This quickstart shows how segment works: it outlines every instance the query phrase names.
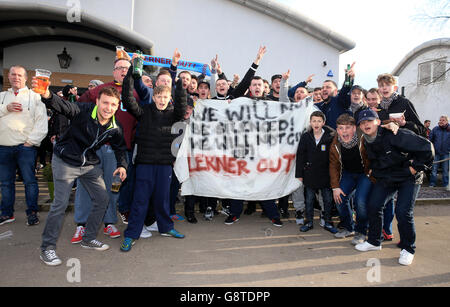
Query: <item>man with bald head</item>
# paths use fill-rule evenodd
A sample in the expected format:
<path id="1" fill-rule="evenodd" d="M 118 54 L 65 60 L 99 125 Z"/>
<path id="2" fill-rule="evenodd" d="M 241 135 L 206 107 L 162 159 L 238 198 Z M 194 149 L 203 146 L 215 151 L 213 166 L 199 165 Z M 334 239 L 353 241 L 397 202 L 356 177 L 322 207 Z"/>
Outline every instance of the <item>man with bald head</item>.
<path id="1" fill-rule="evenodd" d="M 0 93 L 0 182 L 2 199 L 1 206 L 0 225 L 14 221 L 15 185 L 16 168 L 19 167 L 24 181 L 27 209 L 27 225 L 35 225 L 39 223 L 38 214 L 38 185 L 35 173 L 37 150 L 48 131 L 48 127 L 46 107 L 41 101 L 40 95 L 34 92 L 26 86 L 27 76 L 26 68 L 19 65 L 14 65 L 9 69 L 8 78 L 11 85 L 10 89 Z"/>

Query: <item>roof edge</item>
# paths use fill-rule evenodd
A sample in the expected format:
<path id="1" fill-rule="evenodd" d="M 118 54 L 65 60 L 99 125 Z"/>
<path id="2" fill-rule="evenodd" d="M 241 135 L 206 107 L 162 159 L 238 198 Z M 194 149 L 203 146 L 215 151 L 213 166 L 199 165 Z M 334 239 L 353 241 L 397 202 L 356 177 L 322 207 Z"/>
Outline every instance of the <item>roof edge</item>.
<path id="1" fill-rule="evenodd" d="M 412 50 L 407 54 L 404 57 L 394 69 L 391 74 L 398 76 L 406 67 L 413 59 L 429 50 L 433 49 L 437 47 L 446 47 L 450 48 L 450 38 L 437 38 L 423 43 Z"/>
<path id="2" fill-rule="evenodd" d="M 274 18 L 308 34 L 338 50 L 341 54 L 355 48 L 356 43 L 340 34 L 333 31 L 327 27 L 321 24 L 316 22 L 296 11 L 292 10 L 288 7 L 272 0 L 228 0 L 254 10 Z"/>
<path id="3" fill-rule="evenodd" d="M 97 28 L 116 36 L 124 41 L 128 41 L 132 44 L 139 46 L 153 54 L 154 43 L 142 35 L 136 32 L 123 27 L 118 26 L 109 22 L 109 21 L 96 17 L 81 10 L 80 18 L 83 25 L 89 27 Z M 36 12 L 48 14 L 57 18 L 63 17 L 66 21 L 67 8 L 64 8 L 56 6 L 34 2 L 24 2 L 0 1 L 0 10 L 16 11 L 38 13 Z"/>

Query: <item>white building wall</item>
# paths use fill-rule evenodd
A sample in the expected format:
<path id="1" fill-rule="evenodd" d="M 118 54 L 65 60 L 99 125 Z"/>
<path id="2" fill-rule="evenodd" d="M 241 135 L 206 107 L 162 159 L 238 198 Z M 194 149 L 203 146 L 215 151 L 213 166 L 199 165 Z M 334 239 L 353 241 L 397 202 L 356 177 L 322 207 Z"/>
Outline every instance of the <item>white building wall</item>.
<path id="1" fill-rule="evenodd" d="M 74 73 L 81 74 L 112 75 L 115 52 L 98 47 L 81 43 L 67 42 L 40 42 L 38 43 L 30 43 L 13 46 L 4 49 L 3 67 L 8 68 L 13 65 L 19 64 L 30 70 L 38 68 L 48 69 L 53 72 Z M 72 59 L 69 69 L 61 69 L 58 62 L 57 54 L 61 54 L 65 46 Z M 95 61 L 97 56 L 100 61 Z"/>
<path id="2" fill-rule="evenodd" d="M 402 87 L 405 87 L 405 95 L 414 105 L 422 122 L 427 119 L 431 121 L 431 128 L 437 125 L 440 116 L 445 114 L 450 116 L 450 72 L 447 71 L 445 81 L 433 83 L 429 85 L 418 85 L 418 64 L 437 59 L 447 56 L 447 61 L 450 61 L 450 48 L 436 48 L 419 55 L 410 62 L 399 75 L 399 93 Z M 447 64 L 447 69 L 450 69 L 450 64 Z"/>
<path id="3" fill-rule="evenodd" d="M 283 73 L 291 69 L 291 85 L 300 81 L 304 81 L 309 74 L 316 74 L 310 87 L 321 86 L 324 79 L 331 79 L 338 82 L 339 54 L 337 50 L 298 30 L 280 21 L 227 0 L 175 0 L 157 1 L 135 0 L 134 30 L 147 37 L 155 43 L 155 55 L 170 58 L 177 47 L 182 54 L 183 59 L 208 64 L 217 53 L 223 70 L 230 80 L 237 73 L 242 78 L 256 56 L 259 46 L 263 45 L 267 46 L 267 52 L 256 74 L 269 80 L 273 74 Z M 334 71 L 334 78 L 326 77 L 329 70 Z M 324 60 L 328 61 L 326 67 L 321 66 Z"/>

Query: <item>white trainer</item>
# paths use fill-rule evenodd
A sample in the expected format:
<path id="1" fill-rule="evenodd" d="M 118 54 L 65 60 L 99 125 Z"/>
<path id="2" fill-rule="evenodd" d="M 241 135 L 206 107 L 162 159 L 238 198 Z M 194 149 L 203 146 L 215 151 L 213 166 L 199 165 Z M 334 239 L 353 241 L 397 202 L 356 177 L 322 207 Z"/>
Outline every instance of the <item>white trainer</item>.
<path id="1" fill-rule="evenodd" d="M 403 249 L 402 249 L 400 253 L 399 263 L 402 265 L 408 265 L 412 264 L 414 258 L 414 254 L 409 253 L 407 250 Z"/>
<path id="2" fill-rule="evenodd" d="M 152 233 L 148 230 L 146 226 L 144 224 L 144 226 L 140 235 L 141 238 L 148 238 L 152 236 Z"/>
<path id="3" fill-rule="evenodd" d="M 148 231 L 158 232 L 159 231 L 158 228 L 157 222 L 154 222 L 153 224 L 149 226 L 145 226 Z"/>
<path id="4" fill-rule="evenodd" d="M 364 251 L 362 252 L 371 251 L 378 251 L 382 249 L 381 245 L 379 246 L 375 246 L 371 244 L 366 241 L 362 242 L 364 243 L 360 243 L 356 245 L 355 244 L 355 249 L 357 249 L 359 251 Z"/>

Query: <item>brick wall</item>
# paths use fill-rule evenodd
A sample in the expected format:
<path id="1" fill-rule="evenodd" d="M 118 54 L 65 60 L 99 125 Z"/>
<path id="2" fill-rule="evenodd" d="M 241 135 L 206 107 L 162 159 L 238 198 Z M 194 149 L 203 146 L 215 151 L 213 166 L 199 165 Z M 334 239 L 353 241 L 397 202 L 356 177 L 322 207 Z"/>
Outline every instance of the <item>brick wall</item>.
<path id="1" fill-rule="evenodd" d="M 59 86 L 63 87 L 70 83 L 64 83 L 60 80 L 73 80 L 72 84 L 77 87 L 83 88 L 87 88 L 89 81 L 95 79 L 103 81 L 104 83 L 111 82 L 113 79 L 112 72 L 110 76 L 101 75 L 79 74 L 68 73 L 54 72 L 51 76 L 50 80 L 52 86 Z M 2 91 L 4 91 L 11 87 L 8 78 L 8 69 L 3 69 L 3 87 Z M 27 86 L 31 88 L 31 80 L 35 73 L 33 70 L 28 70 L 28 77 Z"/>

